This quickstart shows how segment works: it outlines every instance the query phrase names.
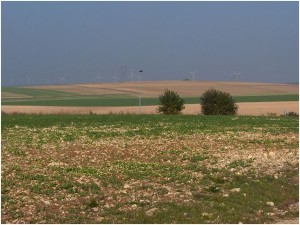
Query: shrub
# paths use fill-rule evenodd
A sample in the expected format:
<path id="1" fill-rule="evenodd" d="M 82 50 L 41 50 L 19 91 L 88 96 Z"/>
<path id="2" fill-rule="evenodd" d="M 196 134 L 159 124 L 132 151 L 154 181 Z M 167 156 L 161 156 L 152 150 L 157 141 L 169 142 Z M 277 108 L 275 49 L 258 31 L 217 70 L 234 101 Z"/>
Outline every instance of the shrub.
<path id="1" fill-rule="evenodd" d="M 212 88 L 203 93 L 203 94 L 200 98 L 201 106 L 201 110 L 202 114 L 207 115 L 233 115 L 237 114 L 237 110 L 238 108 L 234 101 L 234 100 L 229 93 L 219 91 Z"/>
<path id="2" fill-rule="evenodd" d="M 159 96 L 159 98 L 160 104 L 157 110 L 159 113 L 168 114 L 181 114 L 181 111 L 185 108 L 184 103 L 184 101 L 176 92 L 166 89 L 163 95 Z"/>

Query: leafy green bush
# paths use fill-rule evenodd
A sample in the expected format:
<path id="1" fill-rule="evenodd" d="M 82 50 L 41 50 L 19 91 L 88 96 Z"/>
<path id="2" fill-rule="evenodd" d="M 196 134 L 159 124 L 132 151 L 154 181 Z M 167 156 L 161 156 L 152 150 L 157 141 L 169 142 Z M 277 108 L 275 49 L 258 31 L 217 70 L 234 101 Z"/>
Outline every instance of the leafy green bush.
<path id="1" fill-rule="evenodd" d="M 159 96 L 159 98 L 160 104 L 157 110 L 159 113 L 168 114 L 181 114 L 181 111 L 185 108 L 184 103 L 184 101 L 176 92 L 166 89 L 163 95 Z"/>
<path id="2" fill-rule="evenodd" d="M 238 108 L 230 94 L 225 92 L 219 91 L 213 88 L 211 88 L 203 93 L 203 94 L 200 98 L 201 106 L 201 110 L 202 114 L 207 115 L 233 115 L 237 114 L 237 110 Z"/>

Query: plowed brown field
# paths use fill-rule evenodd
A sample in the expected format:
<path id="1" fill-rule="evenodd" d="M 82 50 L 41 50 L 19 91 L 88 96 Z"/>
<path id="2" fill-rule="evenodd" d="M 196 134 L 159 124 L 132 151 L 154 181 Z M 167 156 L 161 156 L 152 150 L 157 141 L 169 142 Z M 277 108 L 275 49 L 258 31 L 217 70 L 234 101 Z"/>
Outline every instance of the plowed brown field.
<path id="1" fill-rule="evenodd" d="M 236 96 L 249 95 L 258 95 L 281 94 L 291 94 L 299 93 L 299 89 L 298 85 L 294 84 L 263 83 L 245 82 L 222 82 L 200 81 L 145 81 L 141 82 L 131 82 L 109 83 L 89 84 L 67 85 L 45 86 L 36 86 L 31 88 L 35 88 L 70 92 L 85 95 L 119 94 L 136 95 L 136 93 L 141 93 L 145 97 L 156 97 L 163 93 L 165 89 L 175 90 L 179 95 L 186 96 L 199 96 L 206 90 L 212 87 L 219 90 L 228 92 L 232 95 Z"/>

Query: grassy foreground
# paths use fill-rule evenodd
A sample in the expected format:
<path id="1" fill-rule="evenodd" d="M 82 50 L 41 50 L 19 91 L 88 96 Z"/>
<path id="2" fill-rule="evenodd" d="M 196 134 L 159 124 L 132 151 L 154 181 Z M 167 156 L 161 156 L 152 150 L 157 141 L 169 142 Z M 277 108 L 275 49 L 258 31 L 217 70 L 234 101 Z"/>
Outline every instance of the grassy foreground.
<path id="1" fill-rule="evenodd" d="M 298 216 L 299 187 L 298 182 L 298 118 L 281 117 L 209 116 L 118 115 L 34 115 L 2 115 L 2 172 L 1 203 L 2 223 L 227 223 L 271 223 L 279 219 Z"/>

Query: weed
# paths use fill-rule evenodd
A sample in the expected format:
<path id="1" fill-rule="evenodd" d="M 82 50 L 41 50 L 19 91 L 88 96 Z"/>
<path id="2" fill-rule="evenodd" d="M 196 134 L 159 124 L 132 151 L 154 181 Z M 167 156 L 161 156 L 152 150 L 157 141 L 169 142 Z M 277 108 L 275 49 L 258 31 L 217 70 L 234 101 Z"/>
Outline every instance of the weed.
<path id="1" fill-rule="evenodd" d="M 202 169 L 197 163 L 190 163 L 186 165 L 185 169 L 190 170 L 195 172 L 199 172 L 203 170 Z"/>
<path id="2" fill-rule="evenodd" d="M 196 162 L 205 160 L 209 158 L 207 155 L 193 155 L 192 157 L 191 155 L 190 161 L 192 162 Z"/>
<path id="3" fill-rule="evenodd" d="M 194 191 L 193 193 L 192 191 L 193 198 L 196 200 L 208 200 L 210 197 L 211 196 L 201 191 Z"/>
<path id="4" fill-rule="evenodd" d="M 244 167 L 248 167 L 251 166 L 251 161 L 253 160 L 246 160 L 248 161 L 242 160 L 235 160 L 231 162 L 228 166 L 230 168 Z"/>
<path id="5" fill-rule="evenodd" d="M 21 157 L 22 157 L 26 156 L 25 152 L 19 148 L 18 147 L 14 147 L 9 150 L 10 151 L 16 156 Z"/>
<path id="6" fill-rule="evenodd" d="M 206 190 L 209 192 L 216 193 L 220 191 L 220 188 L 215 186 L 209 186 Z"/>
<path id="7" fill-rule="evenodd" d="M 98 203 L 95 199 L 90 199 L 92 200 L 89 200 L 86 204 L 88 208 L 91 208 L 98 207 L 99 204 Z"/>
<path id="8" fill-rule="evenodd" d="M 33 184 L 30 188 L 30 191 L 34 193 L 39 194 L 43 193 L 43 189 L 41 185 L 37 184 L 34 185 Z"/>

